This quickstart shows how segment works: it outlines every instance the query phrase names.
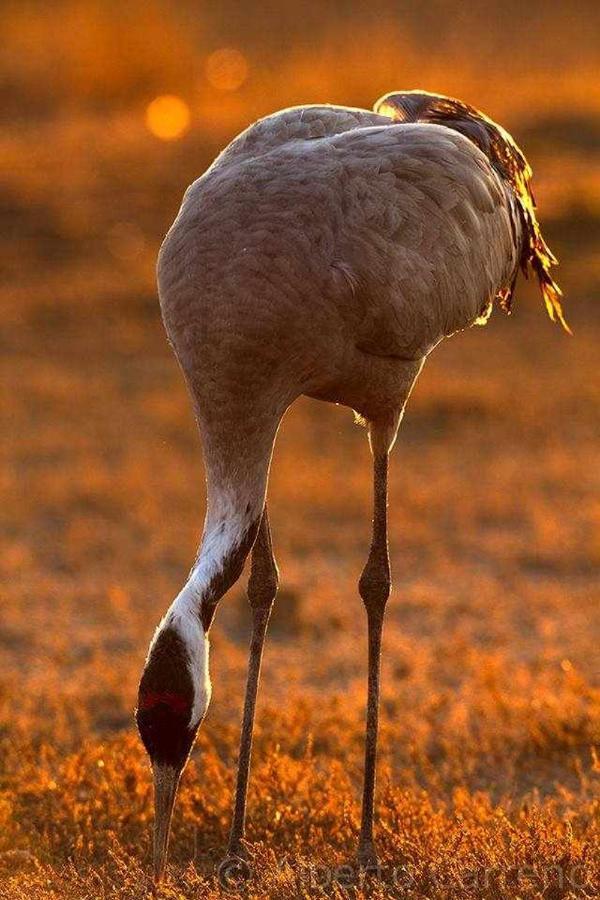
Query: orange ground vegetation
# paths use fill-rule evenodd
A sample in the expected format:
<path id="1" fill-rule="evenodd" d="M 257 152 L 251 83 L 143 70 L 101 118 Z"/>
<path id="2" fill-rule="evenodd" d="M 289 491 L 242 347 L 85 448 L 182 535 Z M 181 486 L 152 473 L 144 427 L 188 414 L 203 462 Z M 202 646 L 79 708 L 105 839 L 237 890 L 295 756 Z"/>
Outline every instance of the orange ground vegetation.
<path id="1" fill-rule="evenodd" d="M 378 832 L 383 867 L 380 877 L 358 883 L 354 864 L 362 764 L 366 665 L 365 617 L 356 587 L 370 539 L 370 462 L 365 433 L 342 408 L 302 400 L 286 415 L 278 440 L 270 485 L 271 528 L 283 580 L 265 653 L 249 804 L 250 898 L 355 897 L 472 900 L 597 897 L 600 891 L 600 682 L 597 574 L 600 562 L 599 439 L 597 426 L 598 288 L 598 135 L 584 107 L 597 109 L 597 92 L 580 93 L 588 58 L 581 50 L 581 69 L 566 66 L 553 102 L 543 78 L 522 79 L 518 52 L 501 82 L 429 63 L 422 86 L 462 95 L 510 125 L 533 165 L 542 226 L 562 264 L 557 272 L 574 338 L 550 324 L 534 287 L 520 284 L 511 318 L 496 312 L 488 326 L 455 337 L 432 354 L 411 399 L 391 466 L 390 524 L 394 585 L 385 632 Z M 243 85 L 220 100 L 205 86 L 182 140 L 162 144 L 145 129 L 146 102 L 159 93 L 184 94 L 181 56 L 163 45 L 146 77 L 146 48 L 161 47 L 162 19 L 144 18 L 140 46 L 127 44 L 128 62 L 110 67 L 112 32 L 95 2 L 96 30 L 87 31 L 73 1 L 63 22 L 52 25 L 58 61 L 48 85 L 58 91 L 64 59 L 81 58 L 71 107 L 36 118 L 31 110 L 2 132 L 1 320 L 3 429 L 0 660 L 0 899 L 19 900 L 150 897 L 151 782 L 131 716 L 150 632 L 186 576 L 202 528 L 204 493 L 200 449 L 181 377 L 164 338 L 155 295 L 153 268 L 156 250 L 186 184 L 202 170 L 226 138 L 257 112 L 306 98 L 364 103 L 397 86 L 413 87 L 424 56 L 402 56 L 411 83 L 385 77 L 400 49 L 392 34 L 365 84 L 365 46 L 343 45 L 342 31 L 322 50 L 293 47 L 277 85 L 248 50 L 249 70 Z M 241 581 L 220 605 L 212 639 L 213 702 L 183 781 L 174 823 L 169 877 L 159 896 L 172 899 L 228 895 L 215 872 L 227 839 L 250 622 Z M 38 50 L 52 28 L 41 13 L 39 33 L 32 31 L 31 4 L 13 5 L 12 30 L 4 30 L 22 84 L 40 85 L 53 68 Z M 98 83 L 122 93 L 133 66 L 141 80 L 162 72 L 163 83 L 108 112 L 94 92 Z M 345 51 L 343 78 L 333 62 Z"/>
<path id="2" fill-rule="evenodd" d="M 598 876 L 598 621 L 594 588 L 598 562 L 597 454 L 593 384 L 598 323 L 584 293 L 570 299 L 569 313 L 576 337 L 564 336 L 546 320 L 538 298 L 521 290 L 514 315 L 455 338 L 434 353 L 413 395 L 393 461 L 390 513 L 395 584 L 386 627 L 378 830 L 385 862 L 398 866 L 406 897 L 594 897 Z M 177 590 L 192 560 L 204 510 L 200 452 L 180 375 L 164 341 L 154 295 L 119 267 L 65 277 L 64 264 L 51 260 L 48 277 L 7 299 L 3 341 L 9 439 L 2 443 L 5 534 L 1 557 L 4 591 L 1 631 L 0 786 L 0 897 L 143 897 L 148 889 L 151 807 L 149 771 L 131 722 L 136 686 L 151 628 Z M 369 541 L 370 473 L 366 438 L 345 410 L 305 401 L 290 411 L 280 433 L 271 482 L 272 523 L 283 582 L 266 653 L 250 804 L 250 836 L 256 873 L 248 896 L 334 896 L 347 888 L 329 882 L 333 868 L 352 861 L 358 815 L 365 690 L 364 616 L 355 586 Z M 223 603 L 214 630 L 212 707 L 182 787 L 173 833 L 172 876 L 164 897 L 218 896 L 214 868 L 226 843 L 249 624 L 241 585 Z M 369 888 L 373 896 L 399 896 L 397 887 L 385 881 Z M 577 267 L 565 266 L 562 279 L 568 289 Z M 571 878 L 588 892 L 570 895 Z"/>

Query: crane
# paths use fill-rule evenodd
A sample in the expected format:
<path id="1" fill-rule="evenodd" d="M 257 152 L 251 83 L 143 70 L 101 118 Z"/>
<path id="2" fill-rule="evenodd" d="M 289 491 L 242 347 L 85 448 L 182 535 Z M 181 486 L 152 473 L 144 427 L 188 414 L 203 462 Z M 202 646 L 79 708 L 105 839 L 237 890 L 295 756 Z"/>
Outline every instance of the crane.
<path id="1" fill-rule="evenodd" d="M 445 337 L 489 318 L 494 301 L 509 312 L 519 268 L 535 272 L 550 318 L 568 329 L 560 303 L 561 292 L 549 273 L 555 259 L 541 236 L 531 186 L 531 168 L 509 133 L 482 113 L 459 100 L 419 90 L 384 95 L 371 110 L 319 104 L 285 109 L 257 121 L 235 138 L 185 193 L 181 208 L 160 249 L 157 270 L 160 304 L 165 327 L 187 383 L 202 440 L 207 486 L 207 509 L 201 545 L 188 579 L 164 616 L 151 641 L 138 691 L 137 725 L 152 765 L 155 797 L 154 876 L 160 881 L 166 866 L 170 826 L 179 780 L 210 701 L 209 633 L 219 601 L 240 576 L 248 553 L 252 553 L 248 590 L 252 627 L 234 806 L 226 860 L 242 859 L 254 714 L 265 634 L 279 582 L 265 501 L 274 440 L 283 414 L 300 395 L 349 406 L 367 426 L 373 462 L 373 524 L 371 545 L 358 587 L 367 614 L 368 670 L 364 779 L 358 860 L 365 867 L 378 863 L 373 831 L 382 627 L 391 585 L 387 535 L 388 460 L 408 397 L 429 353 Z"/>

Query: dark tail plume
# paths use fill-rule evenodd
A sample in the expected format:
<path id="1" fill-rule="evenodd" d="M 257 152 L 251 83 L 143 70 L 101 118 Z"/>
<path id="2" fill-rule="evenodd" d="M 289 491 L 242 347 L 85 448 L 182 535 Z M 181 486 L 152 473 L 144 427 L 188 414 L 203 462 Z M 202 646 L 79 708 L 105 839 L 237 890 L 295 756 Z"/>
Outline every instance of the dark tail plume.
<path id="1" fill-rule="evenodd" d="M 390 93 L 378 100 L 373 109 L 376 113 L 389 117 L 396 122 L 420 122 L 440 124 L 459 132 L 472 141 L 486 155 L 497 172 L 512 188 L 518 205 L 524 236 L 520 261 L 521 268 L 526 277 L 530 267 L 537 278 L 548 314 L 552 321 L 559 321 L 565 330 L 571 333 L 563 313 L 561 302 L 562 291 L 550 274 L 550 269 L 557 261 L 542 236 L 536 213 L 536 206 L 531 186 L 532 170 L 523 154 L 509 133 L 475 108 L 458 100 L 425 92 L 413 91 L 402 93 Z M 500 305 L 510 313 L 514 284 L 499 296 Z"/>

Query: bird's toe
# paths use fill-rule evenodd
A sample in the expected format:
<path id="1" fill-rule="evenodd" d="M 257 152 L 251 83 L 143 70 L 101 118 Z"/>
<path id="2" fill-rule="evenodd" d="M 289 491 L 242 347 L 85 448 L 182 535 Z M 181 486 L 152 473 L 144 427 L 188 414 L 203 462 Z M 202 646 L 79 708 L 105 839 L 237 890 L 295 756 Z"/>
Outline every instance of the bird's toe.
<path id="1" fill-rule="evenodd" d="M 218 868 L 218 873 L 219 881 L 222 887 L 227 888 L 238 886 L 248 881 L 252 876 L 252 869 L 249 862 L 247 852 L 244 848 L 240 846 L 233 852 L 229 852 L 220 864 Z"/>

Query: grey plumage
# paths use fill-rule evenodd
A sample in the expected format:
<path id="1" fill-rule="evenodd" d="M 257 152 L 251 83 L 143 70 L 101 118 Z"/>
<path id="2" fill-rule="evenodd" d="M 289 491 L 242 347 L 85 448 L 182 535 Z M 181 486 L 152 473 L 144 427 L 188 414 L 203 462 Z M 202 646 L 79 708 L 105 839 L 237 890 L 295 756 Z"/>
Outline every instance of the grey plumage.
<path id="1" fill-rule="evenodd" d="M 287 110 L 264 119 L 243 133 L 187 191 L 181 209 L 161 249 L 158 267 L 159 288 L 164 321 L 196 404 L 209 474 L 215 465 L 215 482 L 230 478 L 226 466 L 260 467 L 282 411 L 301 393 L 349 405 L 367 420 L 384 416 L 397 417 L 424 358 L 440 339 L 487 316 L 494 297 L 512 283 L 520 256 L 521 229 L 513 195 L 479 149 L 465 137 L 440 125 L 400 124 L 366 111 L 323 106 Z M 256 517 L 263 503 L 263 484 L 248 500 Z M 248 459 L 254 446 L 260 461 Z M 265 469 L 255 477 L 264 482 Z"/>

